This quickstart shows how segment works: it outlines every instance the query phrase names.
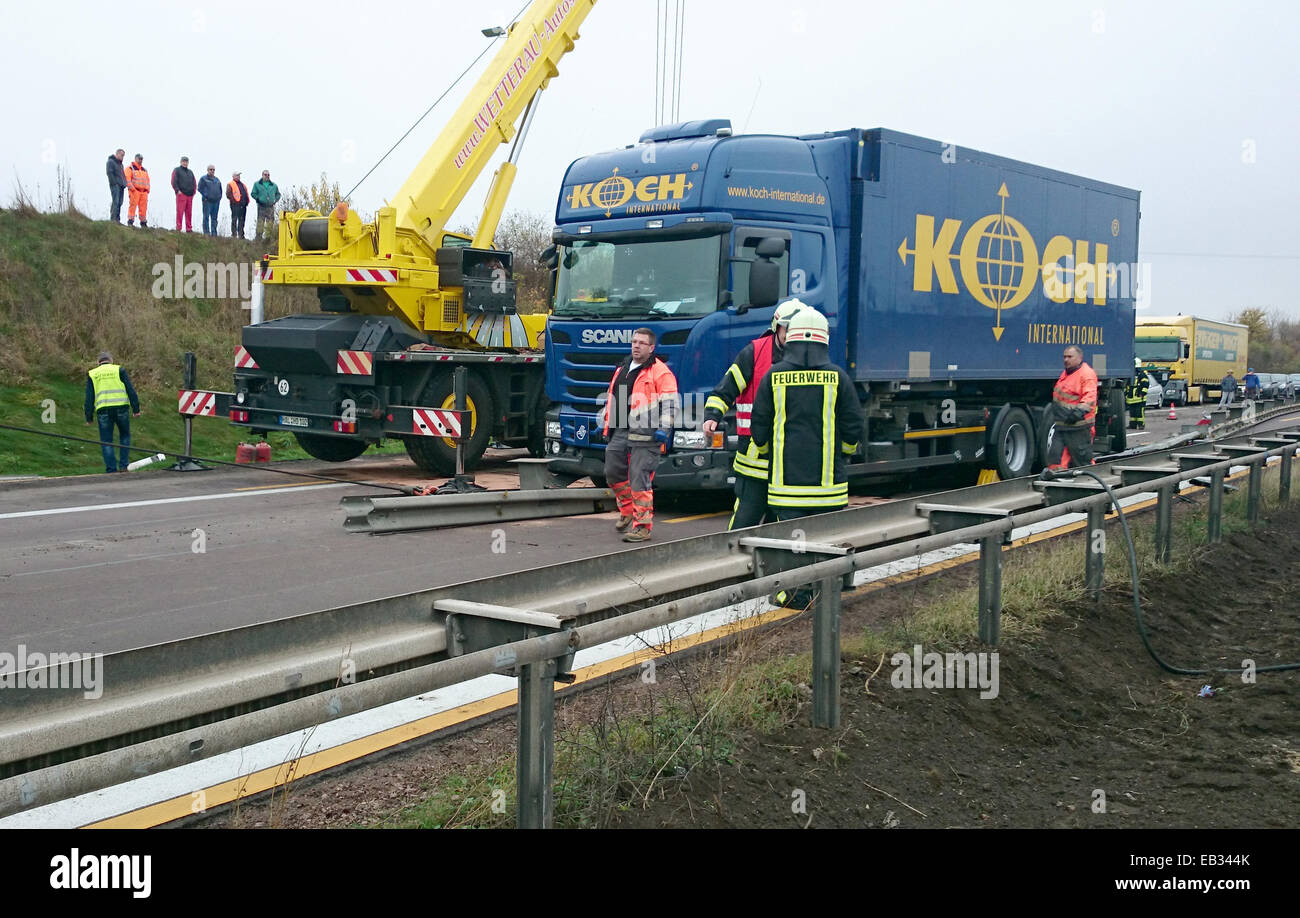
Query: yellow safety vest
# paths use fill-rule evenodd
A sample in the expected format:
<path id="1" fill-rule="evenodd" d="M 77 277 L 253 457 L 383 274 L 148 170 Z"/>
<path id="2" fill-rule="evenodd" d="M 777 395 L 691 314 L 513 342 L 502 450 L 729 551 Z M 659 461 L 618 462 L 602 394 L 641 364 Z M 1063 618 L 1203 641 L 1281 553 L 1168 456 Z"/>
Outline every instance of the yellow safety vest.
<path id="1" fill-rule="evenodd" d="M 89 375 L 94 387 L 95 399 L 94 407 L 96 411 L 106 408 L 130 405 L 126 389 L 120 377 L 121 366 L 105 362 L 89 370 Z"/>

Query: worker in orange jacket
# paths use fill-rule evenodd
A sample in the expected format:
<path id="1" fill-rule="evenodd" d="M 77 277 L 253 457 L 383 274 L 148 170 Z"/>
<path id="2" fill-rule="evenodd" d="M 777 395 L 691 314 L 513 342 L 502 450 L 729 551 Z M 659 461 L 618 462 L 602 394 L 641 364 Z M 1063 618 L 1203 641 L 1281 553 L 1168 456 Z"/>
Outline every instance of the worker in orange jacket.
<path id="1" fill-rule="evenodd" d="M 1063 360 L 1064 368 L 1054 387 L 1051 411 L 1054 423 L 1049 434 L 1048 453 L 1048 468 L 1054 471 L 1093 464 L 1092 444 L 1098 403 L 1098 379 L 1095 372 L 1083 359 L 1082 349 L 1075 345 L 1069 345 L 1064 349 Z"/>
<path id="2" fill-rule="evenodd" d="M 630 356 L 619 365 L 612 376 L 601 412 L 604 416 L 603 432 L 607 442 L 604 461 L 605 476 L 616 497 L 620 518 L 615 528 L 625 534 L 622 541 L 635 542 L 649 540 L 653 524 L 653 481 L 660 457 L 670 443 L 678 409 L 678 387 L 676 378 L 662 358 L 654 354 L 656 336 L 651 329 L 643 327 L 633 331 Z"/>
<path id="3" fill-rule="evenodd" d="M 143 156 L 137 153 L 132 163 L 127 166 L 125 172 L 129 197 L 128 218 L 128 225 L 133 226 L 135 217 L 138 211 L 141 228 L 147 228 L 147 205 L 150 188 L 149 176 L 143 165 Z"/>

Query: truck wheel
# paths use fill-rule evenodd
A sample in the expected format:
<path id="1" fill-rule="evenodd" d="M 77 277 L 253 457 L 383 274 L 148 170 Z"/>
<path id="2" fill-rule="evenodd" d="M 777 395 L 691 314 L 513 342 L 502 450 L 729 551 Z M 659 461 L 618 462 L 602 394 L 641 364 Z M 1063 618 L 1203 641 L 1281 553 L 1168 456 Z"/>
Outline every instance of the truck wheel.
<path id="1" fill-rule="evenodd" d="M 994 452 L 995 467 L 1000 477 L 1005 480 L 1030 475 L 1037 453 L 1037 446 L 1031 421 L 1027 413 L 1020 408 L 1011 408 L 1000 414 L 990 445 Z"/>
<path id="2" fill-rule="evenodd" d="M 1127 428 L 1128 412 L 1123 390 L 1114 387 L 1110 392 L 1108 414 L 1110 441 L 1110 452 L 1115 453 L 1122 452 L 1127 449 Z"/>
<path id="3" fill-rule="evenodd" d="M 469 415 L 471 434 L 465 448 L 465 471 L 470 471 L 477 467 L 489 443 L 491 430 L 491 420 L 495 415 L 493 399 L 487 387 L 473 372 L 467 374 L 466 408 Z M 403 439 L 409 457 L 424 471 L 444 477 L 454 476 L 456 465 L 456 445 L 454 440 L 440 437 L 408 436 Z M 454 373 L 446 372 L 434 378 L 427 386 L 420 400 L 421 407 L 451 410 L 455 408 Z"/>
<path id="4" fill-rule="evenodd" d="M 319 435 L 298 433 L 294 432 L 294 437 L 301 448 L 314 458 L 325 461 L 336 462 L 348 461 L 363 454 L 369 445 L 364 441 Z"/>

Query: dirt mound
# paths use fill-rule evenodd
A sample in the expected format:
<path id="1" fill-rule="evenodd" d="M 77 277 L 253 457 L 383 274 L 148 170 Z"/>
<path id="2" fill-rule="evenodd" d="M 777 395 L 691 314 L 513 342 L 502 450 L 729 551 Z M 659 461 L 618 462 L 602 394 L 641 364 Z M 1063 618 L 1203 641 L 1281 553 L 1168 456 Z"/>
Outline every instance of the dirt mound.
<path id="1" fill-rule="evenodd" d="M 679 789 L 645 809 L 633 808 L 620 821 L 628 827 L 1260 827 L 1296 826 L 1300 809 L 1300 672 L 1260 674 L 1252 685 L 1237 675 L 1175 676 L 1161 670 L 1143 648 L 1136 629 L 1131 593 L 1114 587 L 1100 603 L 1074 603 L 1030 641 L 1007 641 L 998 650 L 998 693 L 985 699 L 977 688 L 902 688 L 891 685 L 892 660 L 879 661 L 844 660 L 841 676 L 842 723 L 836 730 L 812 729 L 803 710 L 796 725 L 779 734 L 743 736 L 728 768 L 694 771 Z M 1143 604 L 1152 644 L 1169 663 L 1186 668 L 1259 666 L 1300 661 L 1300 619 L 1292 599 L 1300 589 L 1300 512 L 1280 514 L 1253 532 L 1234 535 L 1207 553 L 1191 571 L 1144 583 Z M 899 613 L 911 597 L 879 593 L 846 602 L 842 633 Z M 1198 696 L 1205 684 L 1213 685 L 1213 697 Z"/>

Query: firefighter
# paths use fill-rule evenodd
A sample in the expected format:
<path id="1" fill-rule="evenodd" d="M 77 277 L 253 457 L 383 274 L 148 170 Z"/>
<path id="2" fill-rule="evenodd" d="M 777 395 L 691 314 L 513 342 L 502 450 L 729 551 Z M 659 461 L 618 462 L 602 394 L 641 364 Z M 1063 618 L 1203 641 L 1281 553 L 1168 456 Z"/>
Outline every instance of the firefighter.
<path id="1" fill-rule="evenodd" d="M 633 331 L 630 356 L 617 367 L 611 379 L 602 411 L 604 415 L 603 430 L 607 442 L 604 461 L 605 476 L 616 497 L 620 513 L 616 529 L 624 533 L 623 542 L 640 542 L 650 539 L 653 522 L 653 480 L 660 456 L 670 443 L 677 412 L 678 391 L 676 378 L 662 358 L 654 354 L 656 336 L 651 329 L 643 327 Z"/>
<path id="2" fill-rule="evenodd" d="M 1063 354 L 1064 368 L 1054 387 L 1052 404 L 1050 409 L 1054 422 L 1049 432 L 1048 467 L 1052 471 L 1093 464 L 1092 443 L 1098 396 L 1098 381 L 1095 372 L 1083 359 L 1082 350 L 1076 345 L 1068 345 Z"/>
<path id="3" fill-rule="evenodd" d="M 761 524 L 768 509 L 767 502 L 768 460 L 758 453 L 750 438 L 751 418 L 754 398 L 761 381 L 773 365 L 782 360 L 788 326 L 792 317 L 807 306 L 796 297 L 777 305 L 770 330 L 746 345 L 706 401 L 702 431 L 710 438 L 733 403 L 736 410 L 736 430 L 739 440 L 733 465 L 736 499 L 728 529 L 733 530 Z"/>
<path id="4" fill-rule="evenodd" d="M 132 163 L 126 167 L 125 172 L 129 197 L 128 216 L 128 225 L 133 227 L 135 217 L 138 211 L 141 228 L 147 228 L 147 206 L 150 187 L 150 182 L 148 173 L 143 166 L 143 156 L 137 152 Z"/>
<path id="5" fill-rule="evenodd" d="M 1148 375 L 1142 368 L 1141 358 L 1135 358 L 1135 377 L 1126 390 L 1126 400 L 1129 416 L 1128 429 L 1145 430 L 1145 407 L 1148 394 L 1149 382 Z"/>
<path id="6" fill-rule="evenodd" d="M 752 407 L 751 438 L 758 454 L 769 459 L 768 507 L 778 521 L 846 508 L 848 500 L 847 459 L 856 452 L 864 429 L 861 407 L 849 374 L 829 361 L 829 336 L 827 319 L 815 309 L 802 308 L 790 319 L 782 358 L 761 381 Z"/>

